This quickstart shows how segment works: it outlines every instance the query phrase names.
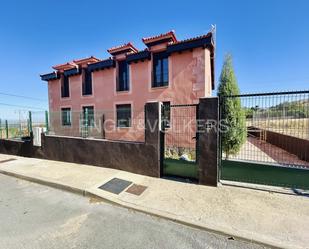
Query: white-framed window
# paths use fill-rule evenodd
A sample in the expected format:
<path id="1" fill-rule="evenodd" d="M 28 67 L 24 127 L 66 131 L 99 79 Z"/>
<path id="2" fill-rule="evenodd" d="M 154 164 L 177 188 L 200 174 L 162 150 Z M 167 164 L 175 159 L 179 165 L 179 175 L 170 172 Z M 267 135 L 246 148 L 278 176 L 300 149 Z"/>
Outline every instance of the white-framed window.
<path id="1" fill-rule="evenodd" d="M 61 108 L 61 118 L 62 126 L 71 126 L 71 108 Z"/>
<path id="2" fill-rule="evenodd" d="M 117 123 L 117 127 L 131 127 L 131 114 L 132 116 L 131 104 L 117 104 L 116 107 Z"/>

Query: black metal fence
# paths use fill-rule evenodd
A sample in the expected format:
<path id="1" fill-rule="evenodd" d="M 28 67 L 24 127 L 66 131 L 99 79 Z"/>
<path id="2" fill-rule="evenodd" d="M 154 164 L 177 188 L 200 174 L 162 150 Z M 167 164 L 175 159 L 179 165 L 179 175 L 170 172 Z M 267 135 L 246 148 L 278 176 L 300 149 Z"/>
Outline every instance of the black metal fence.
<path id="1" fill-rule="evenodd" d="M 196 160 L 196 119 L 197 105 L 163 105 L 163 121 L 165 136 L 165 157 L 169 158 L 178 159 L 182 157 L 187 160 L 194 161 Z"/>
<path id="2" fill-rule="evenodd" d="M 169 105 L 169 103 L 163 103 L 162 110 L 162 125 L 164 133 L 164 169 L 163 171 L 165 175 L 177 176 L 194 179 L 197 179 L 197 161 L 198 157 L 197 142 L 197 117 L 198 105 L 193 104 L 183 105 Z"/>
<path id="3" fill-rule="evenodd" d="M 222 158 L 224 159 L 245 161 L 287 166 L 291 167 L 295 166 L 300 167 L 309 167 L 309 91 L 299 91 L 295 92 L 285 92 L 252 94 L 248 94 L 233 96 L 221 96 L 220 107 L 221 118 L 228 129 L 231 127 L 229 134 L 225 135 L 226 130 L 221 131 L 221 138 Z M 225 144 L 239 148 L 235 150 L 230 148 L 226 148 Z M 244 139 L 241 139 L 243 128 L 245 133 Z M 236 112 L 230 111 L 236 109 Z"/>

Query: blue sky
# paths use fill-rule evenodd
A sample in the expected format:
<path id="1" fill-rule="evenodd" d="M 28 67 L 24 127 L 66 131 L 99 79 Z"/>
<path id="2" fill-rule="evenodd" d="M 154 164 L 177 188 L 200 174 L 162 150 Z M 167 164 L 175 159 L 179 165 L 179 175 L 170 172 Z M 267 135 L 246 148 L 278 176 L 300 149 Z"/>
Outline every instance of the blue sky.
<path id="1" fill-rule="evenodd" d="M 99 58 L 104 58 L 109 56 L 105 49 L 127 42 L 131 41 L 140 49 L 144 48 L 141 37 L 154 35 L 174 29 L 179 39 L 183 39 L 207 33 L 212 23 L 217 25 L 216 83 L 220 75 L 224 54 L 228 52 L 233 53 L 235 70 L 240 88 L 242 93 L 273 91 L 298 90 L 308 89 L 309 79 L 309 1 L 303 0 L 292 1 L 280 0 L 206 1 L 80 1 L 76 0 L 54 1 L 47 0 L 33 1 L 19 1 L 12 0 L 1 3 L 0 27 L 0 71 L 1 75 L 0 86 L 0 92 L 29 96 L 47 101 L 47 87 L 45 82 L 40 81 L 39 74 L 50 72 L 53 65 L 79 58 L 93 55 Z M 0 95 L 0 103 L 3 103 L 47 109 L 47 102 Z M 0 104 L 0 115 L 6 112 L 29 108 L 10 107 Z"/>

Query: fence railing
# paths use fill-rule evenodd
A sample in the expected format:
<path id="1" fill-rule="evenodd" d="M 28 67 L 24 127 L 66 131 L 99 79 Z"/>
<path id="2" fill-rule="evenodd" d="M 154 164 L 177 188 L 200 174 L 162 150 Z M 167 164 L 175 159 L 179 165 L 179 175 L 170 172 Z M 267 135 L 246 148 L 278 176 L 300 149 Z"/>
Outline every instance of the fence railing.
<path id="1" fill-rule="evenodd" d="M 162 121 L 164 128 L 165 140 L 164 138 L 165 146 L 165 158 L 178 159 L 182 157 L 180 156 L 185 156 L 185 158 L 191 161 L 195 161 L 196 159 L 197 123 L 197 105 L 191 104 L 193 105 L 178 105 L 162 106 Z"/>
<path id="2" fill-rule="evenodd" d="M 241 105 L 241 111 L 245 120 L 246 138 L 239 151 L 228 156 L 223 148 L 222 157 L 235 160 L 249 161 L 282 165 L 289 166 L 302 166 L 309 167 L 309 91 L 301 91 L 299 92 L 289 92 L 257 94 L 251 94 L 232 96 L 221 96 L 221 118 L 232 118 L 233 113 L 227 113 L 228 105 L 232 105 L 239 101 Z M 242 122 L 242 119 L 235 122 Z M 222 136 L 224 140 L 224 134 Z"/>
<path id="3" fill-rule="evenodd" d="M 128 110 L 125 109 L 120 113 L 115 110 L 93 110 L 76 111 L 66 110 L 50 112 L 49 115 L 49 134 L 54 135 L 76 137 L 91 138 L 100 139 L 143 142 L 145 139 L 145 121 L 144 108 Z"/>
<path id="4" fill-rule="evenodd" d="M 30 111 L 28 112 L 22 111 L 24 112 L 18 112 L 18 116 L 13 116 L 9 119 L 0 119 L 0 139 L 22 139 L 30 136 L 31 132 L 34 136 L 34 139 L 38 140 L 37 144 L 41 143 L 40 142 L 40 136 L 41 132 L 48 131 L 49 124 L 48 111 L 42 112 L 34 112 Z"/>
<path id="5" fill-rule="evenodd" d="M 40 145 L 40 134 L 43 132 L 47 132 L 51 135 L 90 138 L 127 141 L 134 141 L 143 142 L 145 139 L 145 122 L 144 109 L 124 110 L 120 114 L 115 110 L 95 110 L 73 111 L 69 108 L 63 108 L 63 110 L 48 113 L 46 110 L 45 112 L 39 111 L 19 112 L 17 116 L 9 119 L 0 119 L 0 138 L 5 139 L 21 139 L 30 136 L 31 132 L 33 135 L 35 145 Z"/>

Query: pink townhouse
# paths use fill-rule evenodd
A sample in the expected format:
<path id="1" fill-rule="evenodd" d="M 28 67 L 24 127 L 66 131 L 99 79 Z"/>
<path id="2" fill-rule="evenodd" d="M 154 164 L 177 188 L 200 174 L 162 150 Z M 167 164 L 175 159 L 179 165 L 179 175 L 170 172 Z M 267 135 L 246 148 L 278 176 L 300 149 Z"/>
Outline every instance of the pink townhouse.
<path id="1" fill-rule="evenodd" d="M 131 43 L 111 48 L 107 50 L 111 55 L 109 59 L 99 60 L 93 56 L 54 66 L 54 72 L 41 75 L 41 79 L 48 82 L 49 107 L 51 132 L 57 135 L 72 136 L 82 136 L 86 126 L 87 136 L 115 140 L 138 141 L 144 141 L 144 106 L 146 102 L 160 101 L 165 106 L 183 104 L 197 104 L 200 98 L 211 96 L 214 85 L 214 46 L 212 33 L 184 40 L 177 40 L 174 30 L 166 33 L 141 39 L 147 48 L 140 51 Z"/>

